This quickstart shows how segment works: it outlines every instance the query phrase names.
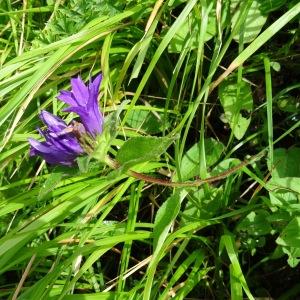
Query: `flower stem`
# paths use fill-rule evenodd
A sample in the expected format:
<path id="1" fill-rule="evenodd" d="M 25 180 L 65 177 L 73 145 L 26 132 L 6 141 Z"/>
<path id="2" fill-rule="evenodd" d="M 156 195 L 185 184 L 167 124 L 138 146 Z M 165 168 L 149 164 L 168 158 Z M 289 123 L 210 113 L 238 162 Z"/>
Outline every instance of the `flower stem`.
<path id="1" fill-rule="evenodd" d="M 126 173 L 130 176 L 143 181 L 160 185 L 172 187 L 197 187 L 202 185 L 206 183 L 210 183 L 221 180 L 238 171 L 244 167 L 260 159 L 265 155 L 265 151 L 263 151 L 258 154 L 252 157 L 248 160 L 242 162 L 236 166 L 230 169 L 220 173 L 218 175 L 214 176 L 204 179 L 199 179 L 194 181 L 176 182 L 171 181 L 166 179 L 157 178 L 141 173 L 129 169 Z M 107 156 L 105 161 L 111 168 L 116 169 L 120 167 L 118 162 L 111 158 L 112 157 Z"/>

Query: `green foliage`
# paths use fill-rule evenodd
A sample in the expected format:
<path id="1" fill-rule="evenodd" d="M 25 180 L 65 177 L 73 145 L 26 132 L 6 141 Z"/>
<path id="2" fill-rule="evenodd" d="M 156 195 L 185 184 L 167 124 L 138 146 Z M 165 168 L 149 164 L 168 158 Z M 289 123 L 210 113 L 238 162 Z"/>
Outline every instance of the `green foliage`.
<path id="1" fill-rule="evenodd" d="M 58 7 L 53 17 L 50 22 L 49 21 L 44 29 L 37 33 L 38 38 L 34 43 L 35 47 L 43 46 L 41 45 L 46 44 L 50 44 L 64 38 L 76 33 L 83 29 L 88 23 L 96 18 L 103 17 L 110 17 L 114 16 L 122 11 L 126 7 L 122 1 L 114 1 L 113 5 L 112 2 L 107 0 L 94 0 L 86 2 L 82 0 L 78 1 L 76 0 L 72 0 L 68 1 L 67 5 L 63 7 Z"/>
<path id="2" fill-rule="evenodd" d="M 173 138 L 143 137 L 133 137 L 124 143 L 118 152 L 116 158 L 117 160 L 125 170 L 135 165 L 143 162 L 154 161 L 161 155 L 165 152 L 165 151 L 171 144 L 174 140 Z"/>
<path id="3" fill-rule="evenodd" d="M 275 299 L 295 299 L 299 294 L 298 271 L 300 252 L 300 233 L 299 104 L 299 1 L 273 0 L 241 0 L 221 1 L 173 0 L 168 1 L 142 0 L 111 1 L 107 0 L 25 1 L 0 1 L 0 137 L 0 299 L 144 299 L 234 299 L 271 297 Z M 57 100 L 58 91 L 70 89 L 70 78 L 80 74 L 85 81 L 101 71 L 104 76 L 98 100 L 105 119 L 103 133 L 93 140 L 90 155 L 82 154 L 73 167 L 50 166 L 29 154 L 28 137 L 39 138 L 35 128 L 42 126 L 37 114 L 44 108 L 69 122 L 77 116 L 62 111 L 66 105 Z M 266 150 L 268 154 L 251 161 L 252 156 Z"/>
<path id="4" fill-rule="evenodd" d="M 181 161 L 180 176 L 181 180 L 185 181 L 195 176 L 199 175 L 201 156 L 201 143 L 196 143 L 185 153 Z M 219 159 L 224 149 L 224 145 L 211 138 L 209 138 L 204 141 L 206 156 L 206 166 L 209 167 L 216 163 Z M 177 176 L 174 178 L 177 179 Z"/>
<path id="5" fill-rule="evenodd" d="M 244 135 L 250 123 L 251 119 L 251 114 L 253 106 L 253 101 L 251 89 L 249 83 L 244 81 L 240 81 L 236 82 L 236 78 L 232 78 L 225 81 L 219 86 L 219 95 L 221 103 L 224 109 L 224 115 L 222 118 L 224 123 L 229 123 L 235 137 L 240 140 Z"/>
<path id="6" fill-rule="evenodd" d="M 272 3 L 268 0 L 258 1 L 260 0 L 253 0 L 248 12 L 245 20 L 243 25 L 241 26 L 240 31 L 234 38 L 236 41 L 240 41 L 240 38 L 242 38 L 242 43 L 249 43 L 253 41 L 258 35 L 261 31 L 267 19 L 266 12 L 273 8 Z M 237 0 L 233 0 L 235 1 L 231 1 L 231 12 L 233 16 L 231 20 L 232 28 L 234 28 L 241 13 L 241 7 L 240 5 L 241 1 Z"/>
<path id="7" fill-rule="evenodd" d="M 292 147 L 294 148 L 285 149 L 283 148 L 279 148 L 274 151 L 274 166 L 270 166 L 270 168 L 273 168 L 272 175 L 273 178 L 294 177 L 300 177 L 300 166 L 297 164 L 298 158 L 300 154 L 300 148 L 296 147 Z"/>
<path id="8" fill-rule="evenodd" d="M 181 204 L 187 193 L 187 192 L 183 190 L 181 191 L 176 191 L 175 194 L 168 198 L 159 209 L 156 214 L 154 223 L 153 236 L 153 246 L 155 251 L 161 248 L 167 236 L 169 231 L 172 224 L 175 220 L 180 210 Z"/>
<path id="9" fill-rule="evenodd" d="M 200 30 L 201 18 L 199 12 L 192 12 L 177 32 L 171 41 L 168 48 L 169 52 L 174 53 L 179 53 L 183 50 L 185 45 L 187 41 L 187 37 L 189 37 L 188 42 L 189 40 L 189 48 L 194 49 L 198 47 Z M 208 16 L 208 20 L 207 31 L 206 29 L 204 40 L 208 41 L 213 38 L 216 34 L 217 29 L 216 21 L 215 10 L 211 9 Z"/>
<path id="10" fill-rule="evenodd" d="M 130 127 L 142 130 L 148 134 L 157 134 L 163 131 L 165 125 L 168 125 L 168 120 L 165 120 L 164 115 L 161 113 L 150 110 L 144 110 L 138 109 L 140 110 L 131 110 L 128 115 L 127 123 Z"/>

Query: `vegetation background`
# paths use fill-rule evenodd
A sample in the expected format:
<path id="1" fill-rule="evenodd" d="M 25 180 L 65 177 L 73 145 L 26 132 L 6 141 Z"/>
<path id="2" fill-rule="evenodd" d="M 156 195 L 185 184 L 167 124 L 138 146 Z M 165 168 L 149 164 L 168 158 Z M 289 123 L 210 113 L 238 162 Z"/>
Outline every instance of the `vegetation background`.
<path id="1" fill-rule="evenodd" d="M 300 249 L 300 151 L 299 144 L 300 132 L 299 81 L 300 69 L 299 24 L 300 2 L 296 0 L 129 0 L 116 1 L 106 0 L 22 0 L 1 0 L 0 5 L 0 136 L 0 299 L 145 299 L 256 299 L 263 297 L 278 299 L 296 299 L 300 294 L 299 271 Z M 106 121 L 113 134 L 107 145 L 109 155 L 117 159 L 122 166 L 116 171 L 94 159 L 88 163 L 83 157 L 73 169 L 47 165 L 38 157 L 29 157 L 28 137 L 39 138 L 36 129 L 41 123 L 37 115 L 43 108 L 69 121 L 71 117 L 62 112 L 63 104 L 56 99 L 59 90 L 70 88 L 70 78 L 79 74 L 86 80 L 101 71 L 104 77 L 99 98 L 101 107 L 107 120 L 118 114 L 118 127 Z M 190 187 L 157 184 L 127 175 L 129 168 L 147 176 L 174 182 L 192 182 L 222 174 L 218 181 Z M 240 162 L 250 160 L 246 166 Z"/>

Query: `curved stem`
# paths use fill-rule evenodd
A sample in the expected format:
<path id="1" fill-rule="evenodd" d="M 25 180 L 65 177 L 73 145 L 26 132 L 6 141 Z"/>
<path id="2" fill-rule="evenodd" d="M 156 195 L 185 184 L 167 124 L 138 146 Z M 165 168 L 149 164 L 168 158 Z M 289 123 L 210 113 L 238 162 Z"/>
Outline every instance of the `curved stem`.
<path id="1" fill-rule="evenodd" d="M 220 173 L 218 175 L 214 176 L 204 179 L 200 179 L 193 181 L 177 182 L 169 181 L 171 180 L 157 178 L 141 173 L 132 170 L 128 170 L 127 173 L 130 176 L 143 181 L 160 185 L 172 187 L 197 187 L 202 185 L 206 183 L 210 183 L 221 180 L 234 173 L 246 166 L 260 159 L 265 155 L 265 151 L 263 151 L 252 157 L 250 159 L 242 162 L 236 166 L 230 169 Z M 111 167 L 115 169 L 119 168 L 118 162 L 109 157 L 106 157 L 106 163 Z"/>

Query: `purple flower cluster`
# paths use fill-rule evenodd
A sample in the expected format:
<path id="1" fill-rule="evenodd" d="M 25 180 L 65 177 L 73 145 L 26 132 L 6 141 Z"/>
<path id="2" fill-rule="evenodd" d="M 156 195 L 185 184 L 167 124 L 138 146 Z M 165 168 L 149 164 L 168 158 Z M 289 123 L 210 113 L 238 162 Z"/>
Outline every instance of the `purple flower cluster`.
<path id="1" fill-rule="evenodd" d="M 102 80 L 101 73 L 92 80 L 86 86 L 80 77 L 71 79 L 72 91 L 61 91 L 58 98 L 70 106 L 63 111 L 73 112 L 79 115 L 81 123 L 73 121 L 68 125 L 61 119 L 46 111 L 41 111 L 40 118 L 48 128 L 45 130 L 38 129 L 40 134 L 45 138 L 45 142 L 40 142 L 32 138 L 29 139 L 31 156 L 38 155 L 43 157 L 45 161 L 51 164 L 58 164 L 70 166 L 74 164 L 75 159 L 80 155 L 84 153 L 84 148 L 81 143 L 85 140 L 83 136 L 89 136 L 89 138 L 95 139 L 97 135 L 101 134 L 104 122 L 103 117 L 100 111 L 97 99 L 100 85 Z"/>

